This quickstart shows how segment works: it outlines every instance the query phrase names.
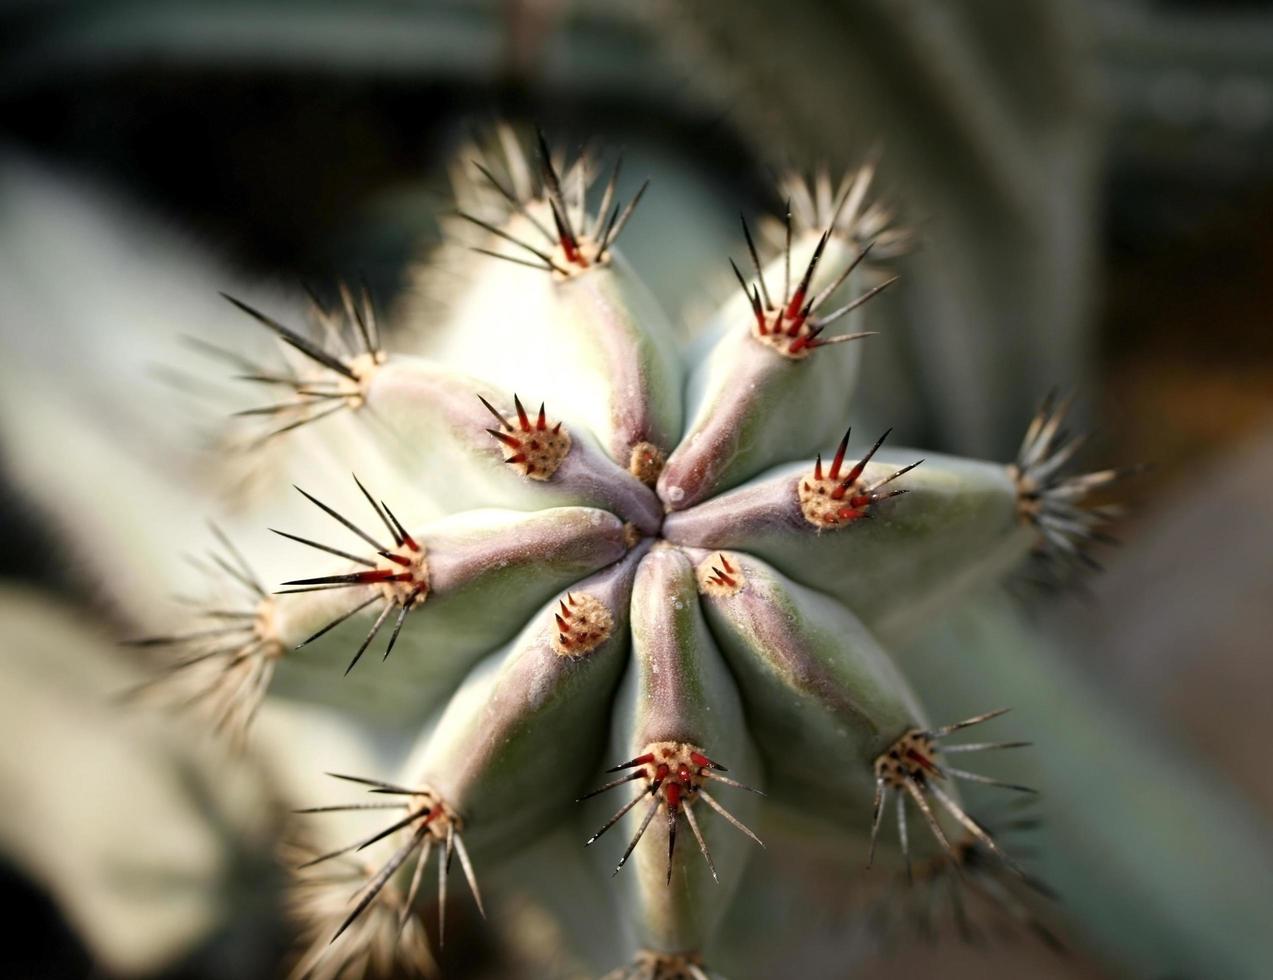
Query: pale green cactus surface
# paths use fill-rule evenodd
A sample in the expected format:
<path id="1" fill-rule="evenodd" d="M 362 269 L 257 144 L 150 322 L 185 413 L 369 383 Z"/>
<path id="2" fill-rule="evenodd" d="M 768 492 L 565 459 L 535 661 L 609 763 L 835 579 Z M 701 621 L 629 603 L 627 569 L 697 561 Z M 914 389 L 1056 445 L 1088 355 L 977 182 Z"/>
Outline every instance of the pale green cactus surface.
<path id="1" fill-rule="evenodd" d="M 262 702 L 322 705 L 402 749 L 326 756 L 331 740 L 294 748 L 293 763 L 335 778 L 310 781 L 289 858 L 303 943 L 296 976 L 432 975 L 444 936 L 448 892 L 463 888 L 483 910 L 487 870 L 551 835 L 571 836 L 586 867 L 542 884 L 549 905 L 582 874 L 577 903 L 597 893 L 613 924 L 611 977 L 713 977 L 714 941 L 767 825 L 791 821 L 832 831 L 857 850 L 859 874 L 912 883 L 962 922 L 966 905 L 983 905 L 1051 942 L 1047 889 L 1012 852 L 1013 833 L 1030 819 L 1012 806 L 982 816 L 965 806 L 959 787 L 978 783 L 1028 801 L 1034 791 L 978 772 L 980 752 L 1028 752 L 1029 721 L 988 703 L 976 718 L 929 718 L 892 650 L 980 588 L 1023 572 L 1051 580 L 1080 566 L 1112 512 L 1086 500 L 1120 473 L 1065 474 L 1082 440 L 1063 429 L 1064 403 L 1050 397 L 1024 431 L 1017 459 L 982 462 L 883 446 L 887 432 L 851 432 L 854 376 L 871 368 L 870 299 L 903 272 L 909 236 L 871 192 L 873 164 L 842 179 L 784 180 L 790 210 L 755 229 L 739 227 L 734 292 L 705 323 L 675 327 L 620 250 L 645 188 L 620 201 L 618 164 L 558 154 L 503 127 L 459 155 L 449 242 L 418 271 L 418 297 L 381 316 L 363 289 L 342 289 L 329 308 L 315 300 L 307 323 L 287 301 L 234 301 L 241 332 L 194 338 L 168 361 L 198 409 L 149 423 L 181 434 L 215 524 L 206 537 L 145 556 L 163 575 L 118 584 L 154 631 L 141 639 L 159 673 L 135 698 L 185 704 L 241 746 Z M 190 503 L 176 492 L 142 503 L 154 521 L 188 527 Z M 124 532 L 103 520 L 103 543 Z"/>

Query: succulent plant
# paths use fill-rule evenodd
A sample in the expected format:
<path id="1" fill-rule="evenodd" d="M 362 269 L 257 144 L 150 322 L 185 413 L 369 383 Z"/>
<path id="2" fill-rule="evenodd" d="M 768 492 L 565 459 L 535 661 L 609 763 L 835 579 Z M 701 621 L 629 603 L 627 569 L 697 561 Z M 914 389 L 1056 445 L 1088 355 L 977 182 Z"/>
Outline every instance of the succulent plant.
<path id="1" fill-rule="evenodd" d="M 206 593 L 189 597 L 174 629 L 136 642 L 174 653 L 142 693 L 194 702 L 240 744 L 266 693 L 333 705 L 412 744 L 396 769 L 336 775 L 358 798 L 313 799 L 300 828 L 314 854 L 298 862 L 297 907 L 308 942 L 296 974 L 318 978 L 435 969 L 421 916 L 425 874 L 433 860 L 438 882 L 435 945 L 441 946 L 453 859 L 480 909 L 482 869 L 561 827 L 579 827 L 579 851 L 595 876 L 611 875 L 621 919 L 615 977 L 708 977 L 714 933 L 767 822 L 791 813 L 861 843 L 862 861 L 948 889 L 961 916 L 965 892 L 1050 935 L 1031 909 L 1046 891 L 960 798 L 960 782 L 1031 792 L 963 767 L 962 755 L 1024 747 L 1015 734 L 961 741 L 965 729 L 999 718 L 1003 705 L 971 719 L 930 721 L 889 650 L 970 592 L 1041 558 L 1050 577 L 1082 562 L 1112 512 L 1085 502 L 1121 473 L 1062 474 L 1082 442 L 1063 431 L 1066 405 L 1050 397 L 1031 422 L 1015 461 L 987 462 L 884 448 L 888 431 L 856 448 L 849 425 L 853 379 L 870 344 L 861 320 L 869 300 L 896 280 L 880 267 L 909 245 L 890 209 L 870 199 L 873 163 L 840 180 L 787 178 L 788 211 L 755 235 L 742 220 L 736 292 L 690 334 L 674 327 L 618 248 L 646 187 L 620 202 L 618 161 L 605 175 L 591 154 L 567 160 L 503 127 L 463 155 L 450 243 L 419 272 L 423 299 L 403 308 L 387 351 L 370 297 L 343 288 L 334 310 L 316 300 L 308 327 L 232 299 L 280 345 L 274 352 L 196 342 L 249 382 L 280 393 L 214 433 L 218 478 L 240 526 L 279 503 L 291 481 L 328 532 L 277 529 L 280 547 L 251 552 L 214 527 Z"/>

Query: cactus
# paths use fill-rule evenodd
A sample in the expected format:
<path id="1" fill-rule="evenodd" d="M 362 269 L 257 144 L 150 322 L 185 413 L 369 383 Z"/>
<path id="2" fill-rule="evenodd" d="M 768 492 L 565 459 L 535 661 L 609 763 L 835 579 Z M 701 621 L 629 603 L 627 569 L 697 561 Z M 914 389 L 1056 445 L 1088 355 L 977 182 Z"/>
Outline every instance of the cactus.
<path id="1" fill-rule="evenodd" d="M 463 155 L 451 241 L 418 276 L 423 295 L 384 337 L 370 296 L 343 288 L 334 310 L 315 300 L 308 329 L 238 299 L 230 301 L 281 348 L 267 355 L 251 340 L 200 344 L 250 383 L 282 394 L 241 410 L 216 436 L 230 531 L 215 526 L 202 589 L 173 620 L 181 625 L 134 642 L 172 655 L 138 695 L 194 702 L 239 746 L 267 696 L 314 701 L 347 711 L 408 746 L 380 772 L 338 773 L 339 784 L 365 792 L 308 801 L 299 824 L 310 850 L 294 885 L 304 940 L 296 975 L 337 977 L 435 969 L 422 918 L 427 871 L 437 865 L 435 947 L 442 947 L 453 862 L 481 911 L 483 869 L 565 827 L 575 827 L 592 875 L 612 877 L 621 946 L 611 977 L 710 977 L 714 937 L 767 826 L 797 814 L 860 844 L 862 863 L 975 896 L 1050 938 L 1040 907 L 1047 891 L 961 798 L 960 783 L 1033 792 L 964 767 L 961 755 L 1023 747 L 1015 731 L 962 741 L 964 729 L 999 718 L 1003 705 L 970 719 L 931 722 L 889 650 L 962 599 L 1033 558 L 1056 576 L 1083 562 L 1112 512 L 1085 502 L 1122 473 L 1062 474 L 1082 441 L 1062 431 L 1067 405 L 1050 397 L 1028 426 L 1018 458 L 1001 464 L 884 448 L 887 432 L 858 449 L 849 426 L 853 377 L 869 352 L 868 301 L 897 280 L 880 265 L 902 253 L 908 237 L 870 193 L 873 163 L 840 181 L 786 179 L 791 208 L 757 235 L 742 221 L 736 291 L 685 343 L 619 250 L 646 187 L 620 201 L 618 161 L 605 173 L 590 154 L 569 160 L 504 128 Z M 236 539 L 265 512 L 293 514 L 275 549 L 240 548 Z M 302 506 L 327 530 L 297 528 Z"/>

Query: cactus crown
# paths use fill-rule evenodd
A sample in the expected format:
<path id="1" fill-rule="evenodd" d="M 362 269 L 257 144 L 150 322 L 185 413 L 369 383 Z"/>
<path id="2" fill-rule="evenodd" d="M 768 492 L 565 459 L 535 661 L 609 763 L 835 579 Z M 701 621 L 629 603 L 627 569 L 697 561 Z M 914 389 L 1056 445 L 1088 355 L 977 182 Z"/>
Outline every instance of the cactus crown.
<path id="1" fill-rule="evenodd" d="M 311 474 L 304 497 L 341 528 L 334 544 L 284 530 L 292 573 L 272 595 L 224 536 L 208 570 L 249 600 L 227 608 L 202 599 L 190 631 L 141 642 L 180 651 L 171 668 L 217 701 L 222 723 L 243 731 L 277 670 L 280 694 L 296 696 L 294 665 L 348 657 L 347 675 L 387 625 L 384 662 L 359 668 L 383 724 L 425 731 L 398 772 L 342 777 L 368 789 L 368 801 L 320 805 L 305 813 L 386 810 L 392 821 L 307 861 L 306 868 L 382 850 L 373 866 L 351 865 L 359 889 L 332 916 L 330 894 L 310 907 L 302 975 L 333 976 L 429 964 L 417 912 L 425 866 L 437 851 L 440 946 L 449 866 L 455 854 L 480 908 L 476 868 L 566 822 L 601 820 L 590 799 L 616 791 L 630 794 L 586 844 L 622 822 L 628 846 L 603 854 L 596 871 L 636 866 L 614 883 L 632 945 L 614 976 L 705 977 L 715 929 L 764 821 L 781 831 L 784 807 L 821 821 L 896 868 L 1002 869 L 1026 878 L 986 826 L 969 816 L 955 783 L 995 781 L 947 764 L 949 754 L 1024 745 L 1013 742 L 943 744 L 944 737 L 995 714 L 935 729 L 886 649 L 903 621 L 930 615 L 1037 551 L 1062 561 L 1081 556 L 1111 512 L 1084 508 L 1084 497 L 1119 474 L 1060 475 L 1079 445 L 1060 433 L 1065 406 L 1048 400 L 1011 465 L 882 450 L 886 435 L 857 451 L 846 428 L 850 392 L 866 302 L 895 280 L 876 265 L 906 246 L 889 210 L 868 200 L 873 163 L 833 187 L 826 174 L 788 182 L 789 209 L 757 238 L 741 223 L 748 275 L 732 265 L 743 295 L 725 298 L 691 357 L 617 247 L 647 186 L 620 203 L 618 161 L 596 195 L 592 157 L 562 163 L 539 136 L 536 158 L 503 126 L 457 187 L 465 284 L 429 331 L 395 330 L 403 348 L 386 354 L 371 301 L 342 289 L 340 310 L 317 310 L 307 332 L 232 299 L 288 349 L 290 370 L 269 371 L 234 351 L 243 378 L 288 390 L 290 401 L 246 411 L 267 418 L 272 473 L 317 453 L 360 463 L 354 495 L 338 467 Z M 339 494 L 374 512 L 371 531 L 326 501 Z M 612 781 L 579 797 L 606 757 L 626 759 Z M 420 523 L 405 503 L 402 521 L 384 500 L 425 501 L 437 519 Z M 908 834 L 908 812 L 922 818 L 932 841 Z M 896 831 L 882 820 L 895 799 Z M 685 828 L 697 847 L 676 848 Z"/>

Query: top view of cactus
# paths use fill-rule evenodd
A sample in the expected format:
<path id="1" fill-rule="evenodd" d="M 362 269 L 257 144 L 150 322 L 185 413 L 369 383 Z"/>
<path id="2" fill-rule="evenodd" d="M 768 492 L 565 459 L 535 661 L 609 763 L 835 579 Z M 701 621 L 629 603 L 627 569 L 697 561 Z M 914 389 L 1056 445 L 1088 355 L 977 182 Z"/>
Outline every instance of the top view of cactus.
<path id="1" fill-rule="evenodd" d="M 559 0 L 54 3 L 7 9 L 0 75 L 0 704 L 0 893 L 19 908 L 0 974 L 191 980 L 223 977 L 611 980 L 1027 976 L 1050 980 L 1265 976 L 1273 879 L 1261 683 L 1266 473 L 1232 434 L 1259 409 L 1257 343 L 1241 332 L 1261 210 L 1180 244 L 1241 181 L 1254 179 L 1267 108 L 1260 32 L 1131 0 L 1109 5 L 934 0 L 717 4 Z M 1197 259 L 1223 241 L 1224 275 Z"/>
<path id="2" fill-rule="evenodd" d="M 961 799 L 961 784 L 1035 792 L 964 767 L 963 755 L 1025 747 L 1028 719 L 990 724 L 1007 706 L 967 719 L 929 719 L 888 646 L 977 587 L 1034 563 L 1050 578 L 1081 564 L 1110 512 L 1086 501 L 1120 472 L 1068 473 L 1083 437 L 1064 431 L 1065 404 L 1047 398 L 1013 461 L 985 462 L 883 447 L 888 433 L 856 443 L 849 425 L 854 377 L 869 353 L 869 301 L 898 278 L 881 268 L 908 240 L 871 192 L 873 165 L 840 179 L 789 180 L 790 207 L 762 239 L 741 221 L 736 292 L 683 344 L 620 248 L 646 187 L 618 201 L 619 162 L 554 155 L 541 134 L 529 151 L 507 126 L 461 155 L 455 238 L 422 274 L 448 293 L 432 324 L 412 319 L 388 350 L 371 298 L 344 289 L 332 311 L 316 300 L 309 325 L 290 324 L 230 297 L 262 335 L 241 350 L 195 337 L 196 347 L 269 403 L 241 409 L 220 440 L 248 445 L 239 477 L 268 499 L 295 484 L 297 511 L 315 510 L 321 531 L 275 530 L 276 548 L 242 551 L 218 525 L 210 532 L 205 591 L 187 595 L 173 630 L 135 641 L 158 651 L 159 677 L 136 693 L 189 702 L 238 742 L 268 693 L 344 702 L 417 736 L 394 770 L 338 774 L 301 829 L 317 852 L 299 864 L 300 909 L 315 943 L 298 974 L 343 977 L 381 959 L 423 971 L 432 964 L 419 924 L 423 877 L 436 854 L 436 946 L 442 946 L 453 858 L 480 910 L 482 869 L 560 826 L 597 825 L 585 840 L 592 874 L 613 876 L 621 977 L 708 977 L 714 932 L 760 839 L 752 827 L 768 807 L 792 811 L 861 843 L 863 860 L 920 880 L 971 930 L 965 905 L 982 902 L 1055 942 L 1031 904 L 1047 892 Z M 357 863 L 330 880 L 311 877 L 354 857 Z"/>

